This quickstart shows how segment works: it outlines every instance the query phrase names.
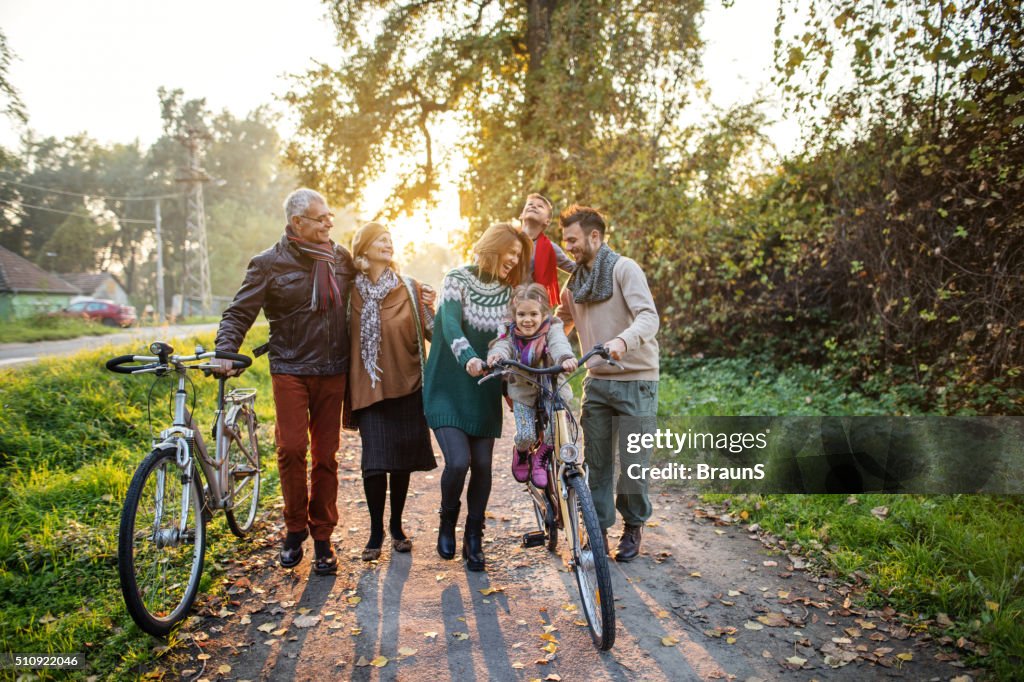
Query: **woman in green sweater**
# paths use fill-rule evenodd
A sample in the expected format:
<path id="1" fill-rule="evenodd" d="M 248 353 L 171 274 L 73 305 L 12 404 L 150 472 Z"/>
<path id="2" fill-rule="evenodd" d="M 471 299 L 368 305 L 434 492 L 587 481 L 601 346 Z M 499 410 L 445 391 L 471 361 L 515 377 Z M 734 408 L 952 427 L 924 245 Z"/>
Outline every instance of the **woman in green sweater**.
<path id="1" fill-rule="evenodd" d="M 467 514 L 462 554 L 470 571 L 484 571 L 482 540 L 484 516 L 491 486 L 491 464 L 494 439 L 500 436 L 502 427 L 501 383 L 495 380 L 479 386 L 478 379 L 484 372 L 488 345 L 495 337 L 506 316 L 512 289 L 527 278 L 532 246 L 530 238 L 506 222 L 489 227 L 473 247 L 476 264 L 453 269 L 444 279 L 424 379 L 424 398 L 426 417 L 444 454 L 445 466 L 441 481 L 442 496 L 437 551 L 443 559 L 452 559 L 455 554 L 455 529 L 461 505 L 461 499 L 468 471 Z"/>

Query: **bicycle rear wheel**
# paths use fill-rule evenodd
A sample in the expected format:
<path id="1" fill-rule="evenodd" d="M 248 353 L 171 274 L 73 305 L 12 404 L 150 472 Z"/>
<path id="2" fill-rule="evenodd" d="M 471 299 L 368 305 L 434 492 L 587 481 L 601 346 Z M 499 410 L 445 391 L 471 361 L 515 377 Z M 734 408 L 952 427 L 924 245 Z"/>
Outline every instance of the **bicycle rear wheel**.
<path id="1" fill-rule="evenodd" d="M 227 485 L 231 486 L 233 506 L 225 510 L 227 523 L 232 533 L 239 537 L 244 537 L 252 527 L 256 517 L 260 494 L 261 473 L 257 434 L 257 421 L 256 416 L 250 405 L 244 405 L 238 413 L 234 428 L 230 429 L 228 452 L 228 478 Z"/>
<path id="2" fill-rule="evenodd" d="M 608 650 L 613 646 L 615 638 L 615 618 L 611 577 L 601 529 L 588 485 L 583 475 L 568 477 L 569 488 L 566 502 L 570 518 L 565 522 L 572 562 L 584 610 L 594 644 L 601 650 Z"/>
<path id="3" fill-rule="evenodd" d="M 121 589 L 128 612 L 143 631 L 156 636 L 165 636 L 188 613 L 197 595 L 202 571 L 206 542 L 205 525 L 202 514 L 203 500 L 198 471 L 194 469 L 188 477 L 176 463 L 175 449 L 158 447 L 145 458 L 132 478 L 122 511 L 118 540 L 118 567 Z"/>

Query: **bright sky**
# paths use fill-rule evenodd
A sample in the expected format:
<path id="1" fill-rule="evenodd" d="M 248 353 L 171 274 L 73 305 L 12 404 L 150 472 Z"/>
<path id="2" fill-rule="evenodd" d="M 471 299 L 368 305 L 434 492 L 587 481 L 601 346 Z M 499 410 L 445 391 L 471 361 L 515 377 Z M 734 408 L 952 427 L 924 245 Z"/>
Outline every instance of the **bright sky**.
<path id="1" fill-rule="evenodd" d="M 40 136 L 64 136 L 84 132 L 104 143 L 137 140 L 147 146 L 161 134 L 157 87 L 182 88 L 188 98 L 204 97 L 214 112 L 226 108 L 239 117 L 287 90 L 287 74 L 302 72 L 316 60 L 335 64 L 340 53 L 323 3 L 318 0 L 176 0 L 168 3 L 151 0 L 105 0 L 96 3 L 71 0 L 0 0 L 0 23 L 17 58 L 8 74 L 28 109 L 30 127 Z M 768 0 L 737 0 L 729 10 L 721 7 L 720 0 L 707 0 L 705 76 L 712 88 L 714 103 L 720 106 L 751 99 L 769 80 L 776 3 Z M 423 239 L 422 220 L 428 223 L 427 236 L 441 242 L 453 222 L 458 222 L 458 201 L 452 185 L 431 215 L 393 227 L 409 238 Z M 769 132 L 782 151 L 792 150 L 797 131 L 791 126 L 777 124 Z M 0 118 L 0 145 L 16 147 L 19 134 L 8 121 Z M 370 216 L 380 207 L 380 190 L 368 192 L 363 209 Z"/>

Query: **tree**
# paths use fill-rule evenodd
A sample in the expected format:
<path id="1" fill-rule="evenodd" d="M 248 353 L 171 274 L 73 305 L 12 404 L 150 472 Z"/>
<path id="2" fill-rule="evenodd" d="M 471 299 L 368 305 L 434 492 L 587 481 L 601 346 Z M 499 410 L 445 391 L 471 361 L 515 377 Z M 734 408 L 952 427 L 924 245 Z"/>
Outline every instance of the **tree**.
<path id="1" fill-rule="evenodd" d="M 461 180 L 464 211 L 475 229 L 516 214 L 527 191 L 540 190 L 559 203 L 581 198 L 595 204 L 611 205 L 628 195 L 637 169 L 657 170 L 678 157 L 676 119 L 697 87 L 700 0 L 663 3 L 627 0 L 597 3 L 574 0 L 488 0 L 455 2 L 417 1 L 371 3 L 338 0 L 329 6 L 343 44 L 351 44 L 344 62 L 335 69 L 325 65 L 304 75 L 286 99 L 300 114 L 299 134 L 287 152 L 305 182 L 320 187 L 342 203 L 354 202 L 395 151 L 416 159 L 395 181 L 387 211 L 391 216 L 431 202 L 439 184 L 438 138 L 459 136 L 451 142 L 470 164 Z"/>

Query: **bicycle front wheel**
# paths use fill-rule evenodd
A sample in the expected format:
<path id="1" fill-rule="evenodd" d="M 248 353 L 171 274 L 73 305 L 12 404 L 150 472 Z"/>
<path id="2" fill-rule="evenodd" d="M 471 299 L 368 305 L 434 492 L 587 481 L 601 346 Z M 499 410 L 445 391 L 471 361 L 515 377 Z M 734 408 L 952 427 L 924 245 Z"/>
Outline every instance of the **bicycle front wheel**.
<path id="1" fill-rule="evenodd" d="M 176 463 L 175 449 L 158 447 L 149 454 L 136 471 L 130 484 L 121 516 L 118 543 L 118 566 L 121 589 L 128 612 L 143 631 L 156 636 L 165 636 L 189 612 L 198 592 L 205 552 L 206 536 L 202 513 L 203 499 L 198 472 L 194 469 L 188 477 Z"/>
<path id="2" fill-rule="evenodd" d="M 615 617 L 610 570 L 600 525 L 585 476 L 578 475 L 568 478 L 567 505 L 570 517 L 566 525 L 573 570 L 575 574 L 584 610 L 594 644 L 601 650 L 608 650 L 613 646 L 615 638 Z"/>
<path id="3" fill-rule="evenodd" d="M 228 464 L 228 479 L 227 484 L 232 489 L 232 506 L 225 510 L 228 525 L 232 533 L 239 537 L 244 537 L 251 529 L 256 517 L 260 494 L 261 473 L 257 434 L 257 421 L 256 416 L 250 405 L 245 405 L 239 412 L 234 427 L 229 429 Z"/>

